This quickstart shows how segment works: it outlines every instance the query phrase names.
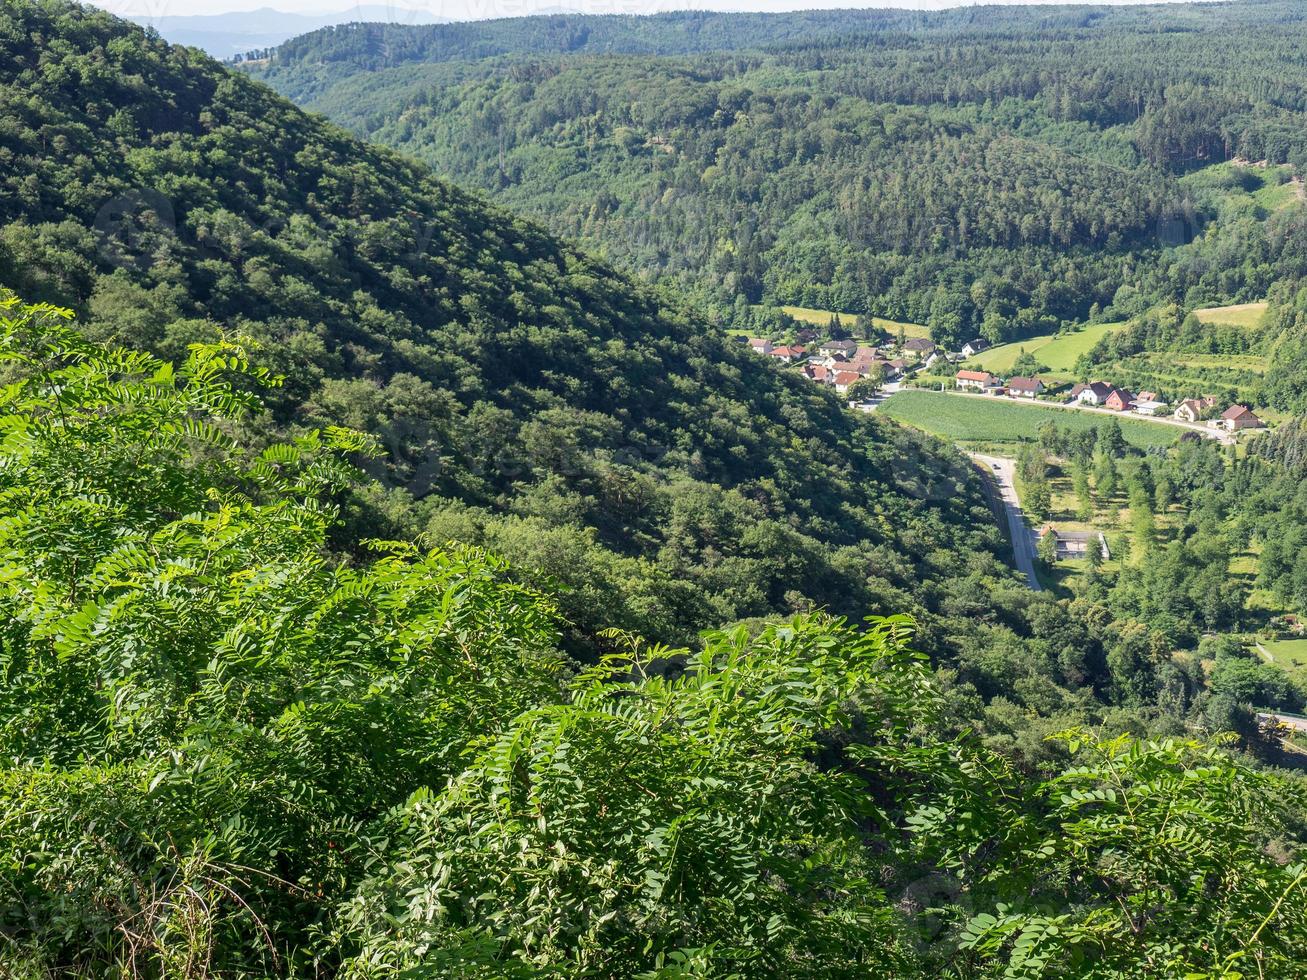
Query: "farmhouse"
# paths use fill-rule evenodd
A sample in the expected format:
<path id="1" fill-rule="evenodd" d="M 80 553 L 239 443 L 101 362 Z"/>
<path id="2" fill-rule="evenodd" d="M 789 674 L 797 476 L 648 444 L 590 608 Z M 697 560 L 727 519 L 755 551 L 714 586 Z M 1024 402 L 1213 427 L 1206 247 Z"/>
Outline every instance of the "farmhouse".
<path id="1" fill-rule="evenodd" d="M 1108 396 L 1107 400 L 1103 403 L 1105 407 L 1114 411 L 1123 412 L 1128 411 L 1134 407 L 1135 403 L 1135 397 L 1126 389 L 1118 389 L 1114 388 Z"/>
<path id="2" fill-rule="evenodd" d="M 968 370 L 961 370 L 954 376 L 957 389 L 981 391 L 990 391 L 1001 386 L 999 379 L 987 372 Z"/>
<path id="3" fill-rule="evenodd" d="M 1184 421 L 1194 423 L 1201 421 L 1204 415 L 1217 405 L 1215 398 L 1205 397 L 1200 399 L 1186 399 L 1181 402 L 1173 414 L 1174 418 Z"/>
<path id="4" fill-rule="evenodd" d="M 1264 423 L 1248 407 L 1241 405 L 1233 405 L 1222 414 L 1220 420 L 1221 426 L 1232 432 L 1248 429 L 1265 428 Z"/>
<path id="5" fill-rule="evenodd" d="M 927 357 L 934 353 L 936 349 L 935 344 L 927 338 L 911 338 L 906 341 L 903 346 L 903 352 L 916 354 L 922 357 Z"/>
<path id="6" fill-rule="evenodd" d="M 1049 534 L 1053 535 L 1056 542 L 1056 554 L 1058 559 L 1081 559 L 1087 557 L 1091 547 L 1097 547 L 1104 559 L 1111 558 L 1104 534 L 1097 531 L 1059 531 L 1049 523 L 1039 529 L 1038 536 L 1041 541 Z"/>
<path id="7" fill-rule="evenodd" d="M 1081 404 L 1093 405 L 1095 406 L 1104 404 L 1114 389 L 1110 384 L 1099 381 L 1088 384 L 1078 384 L 1072 389 L 1071 399 Z"/>
<path id="8" fill-rule="evenodd" d="M 841 371 L 834 374 L 833 383 L 836 391 L 840 393 L 845 393 L 854 384 L 861 379 L 861 375 L 854 372 Z"/>
<path id="9" fill-rule="evenodd" d="M 961 353 L 967 357 L 972 357 L 989 349 L 990 345 L 987 341 L 982 338 L 977 338 L 970 341 L 962 347 Z"/>
<path id="10" fill-rule="evenodd" d="M 748 342 L 751 349 L 757 353 L 768 354 L 773 350 L 773 346 L 770 340 L 763 338 L 750 338 Z"/>
<path id="11" fill-rule="evenodd" d="M 818 353 L 827 356 L 839 356 L 847 358 L 852 356 L 857 351 L 858 345 L 854 340 L 830 340 L 820 345 L 817 350 Z"/>
<path id="12" fill-rule="evenodd" d="M 1013 397 L 1019 397 L 1032 399 L 1044 391 L 1045 386 L 1041 379 L 1030 377 L 1013 377 L 1008 380 L 1007 386 L 1009 395 Z"/>
<path id="13" fill-rule="evenodd" d="M 802 357 L 806 352 L 806 348 L 800 345 L 795 345 L 791 346 L 783 346 L 775 347 L 765 353 L 785 363 L 790 363 Z"/>

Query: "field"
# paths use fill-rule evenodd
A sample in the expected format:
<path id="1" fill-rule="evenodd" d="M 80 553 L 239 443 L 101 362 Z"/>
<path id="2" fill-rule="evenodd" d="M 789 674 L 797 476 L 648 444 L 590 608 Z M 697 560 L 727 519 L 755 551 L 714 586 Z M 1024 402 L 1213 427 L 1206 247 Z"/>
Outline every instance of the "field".
<path id="1" fill-rule="evenodd" d="M 1009 373 L 1023 349 L 1035 356 L 1038 361 L 1049 368 L 1051 373 L 1067 373 L 1073 371 L 1077 359 L 1089 350 L 1106 334 L 1124 327 L 1124 323 L 1090 324 L 1075 332 L 1039 336 L 995 347 L 969 360 L 967 365 L 1005 376 Z"/>
<path id="2" fill-rule="evenodd" d="M 1251 328 L 1259 325 L 1268 305 L 1263 302 L 1193 310 L 1195 317 L 1201 322 L 1238 326 Z"/>
<path id="3" fill-rule="evenodd" d="M 1261 645 L 1272 658 L 1274 663 L 1297 680 L 1307 680 L 1307 639 L 1296 639 L 1264 642 Z"/>
<path id="4" fill-rule="evenodd" d="M 876 327 L 896 336 L 901 329 L 907 338 L 929 338 L 929 329 L 925 325 L 890 320 L 874 316 L 869 319 Z M 793 306 L 784 306 L 780 308 L 790 316 L 799 321 L 823 327 L 827 325 L 834 314 L 833 311 Z M 857 314 L 847 313 L 839 313 L 841 321 L 846 328 L 852 326 Z"/>
<path id="5" fill-rule="evenodd" d="M 908 425 L 953 441 L 975 444 L 1008 444 L 1037 438 L 1039 425 L 1051 420 L 1066 430 L 1090 429 L 1106 423 L 1109 417 L 1099 414 L 1026 404 L 998 398 L 986 399 L 922 390 L 905 390 L 893 395 L 878 409 L 879 413 Z M 1157 446 L 1170 446 L 1182 434 L 1177 427 L 1135 419 L 1121 418 L 1120 422 L 1126 441 L 1142 449 Z"/>

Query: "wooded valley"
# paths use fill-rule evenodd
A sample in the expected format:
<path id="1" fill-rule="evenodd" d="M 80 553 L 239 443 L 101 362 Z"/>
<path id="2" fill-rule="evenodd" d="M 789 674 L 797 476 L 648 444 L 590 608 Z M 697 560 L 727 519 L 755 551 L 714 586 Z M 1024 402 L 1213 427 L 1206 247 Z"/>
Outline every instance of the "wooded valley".
<path id="1" fill-rule="evenodd" d="M 1284 725 L 1307 707 L 1307 667 L 1292 660 L 1307 607 L 1307 266 L 1305 13 L 1280 0 L 1199 5 L 530 18 L 458 25 L 331 27 L 227 66 L 103 12 L 63 0 L 12 0 L 0 10 L 0 899 L 0 977 L 468 977 L 1295 978 L 1307 965 L 1307 742 Z M 1042 425 L 987 424 L 997 402 L 946 391 L 973 337 L 1032 374 L 1245 399 L 1270 428 L 1228 438 L 1059 409 Z M 978 428 L 964 436 L 803 373 L 828 344 L 891 350 L 919 404 L 945 399 Z M 1010 455 L 1024 511 L 1033 522 L 1104 530 L 1105 551 L 1066 562 L 1046 547 L 1034 587 L 1019 573 L 993 476 L 968 455 Z M 1246 324 L 1212 310 L 1259 304 Z M 1039 358 L 1080 339 L 1057 370 Z"/>

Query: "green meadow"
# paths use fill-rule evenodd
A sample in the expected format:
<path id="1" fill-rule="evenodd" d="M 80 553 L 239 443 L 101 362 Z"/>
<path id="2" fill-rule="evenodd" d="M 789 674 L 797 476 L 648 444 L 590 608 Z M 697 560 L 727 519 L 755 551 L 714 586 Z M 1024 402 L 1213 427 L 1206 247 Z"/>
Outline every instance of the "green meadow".
<path id="1" fill-rule="evenodd" d="M 1053 373 L 1072 373 L 1079 357 L 1090 350 L 1104 335 L 1125 327 L 1124 323 L 1089 324 L 1077 331 L 1039 336 L 995 347 L 969 360 L 966 365 L 1007 376 L 1023 350 L 1030 353 Z"/>
<path id="2" fill-rule="evenodd" d="M 1096 428 L 1106 423 L 1110 418 L 1100 414 L 1049 407 L 1001 398 L 984 399 L 943 392 L 920 390 L 904 390 L 894 394 L 881 405 L 877 412 L 900 422 L 952 441 L 975 444 L 1004 444 L 1036 439 L 1040 425 L 1051 421 L 1065 429 L 1079 430 Z M 1173 444 L 1182 433 L 1175 426 L 1122 417 L 1119 421 L 1126 441 L 1142 449 Z"/>
<path id="3" fill-rule="evenodd" d="M 1193 310 L 1195 317 L 1203 323 L 1223 324 L 1251 328 L 1259 325 L 1268 305 L 1265 301 Z"/>

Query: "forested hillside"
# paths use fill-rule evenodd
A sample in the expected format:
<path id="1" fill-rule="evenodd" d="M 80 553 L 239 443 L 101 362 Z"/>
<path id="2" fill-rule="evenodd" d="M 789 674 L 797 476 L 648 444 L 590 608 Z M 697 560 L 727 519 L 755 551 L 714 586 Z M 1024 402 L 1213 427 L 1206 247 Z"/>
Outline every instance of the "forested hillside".
<path id="1" fill-rule="evenodd" d="M 1253 555 L 1264 601 L 1307 607 L 1302 426 L 1288 425 L 1245 454 L 1197 439 L 1135 448 L 1113 419 L 1067 431 L 1049 425 L 1021 449 L 1019 480 L 1052 507 L 1051 470 L 1067 468 L 1089 513 L 1130 514 L 1134 560 L 1087 568 L 1077 592 L 1033 591 L 1002 562 L 1008 550 L 974 467 L 948 445 L 869 415 L 771 364 L 662 293 L 389 150 L 364 144 L 243 75 L 92 9 L 58 0 L 11 0 L 0 12 L 0 976 L 21 978 L 647 978 L 1291 978 L 1307 963 L 1307 804 L 1299 749 L 1257 719 L 1257 708 L 1302 709 L 1307 688 L 1251 654 L 1231 633 L 1263 618 L 1231 556 Z M 1173 194 L 1170 164 L 1131 163 L 1153 183 L 1111 186 L 1108 153 L 1056 156 L 1099 196 L 1073 201 L 1032 187 L 1060 172 L 1026 143 L 927 106 L 895 137 L 926 152 L 910 180 L 936 196 L 927 223 L 968 214 L 993 244 L 935 246 L 915 210 L 870 232 L 896 263 L 918 247 L 945 272 L 987 256 L 1105 270 L 1132 258 L 1131 206 Z M 671 62 L 578 60 L 616 92 Z M 1031 220 L 1004 233 L 952 169 Z M 1187 328 L 1166 308 L 1122 335 Z M 694 101 L 702 79 L 683 67 L 684 99 L 704 119 L 724 110 Z M 799 115 L 786 153 L 820 155 Z M 475 85 L 502 84 L 485 66 L 448 64 Z M 630 45 L 646 21 L 579 45 Z M 1050 215 L 1100 242 L 1061 245 Z M 1292 220 L 1249 212 L 1247 228 L 1292 230 Z M 848 20 L 794 15 L 792 36 Z M 734 29 L 731 19 L 704 18 L 704 47 Z M 1056 21 L 1080 31 L 1100 16 L 1068 9 Z M 1229 281 L 1278 269 L 1269 253 Z M 1286 279 L 1277 330 L 1295 316 Z M 689 19 L 657 22 L 674 45 Z M 998 43 L 1028 15 L 1001 14 Z M 913 13 L 890 23 L 949 25 Z M 840 102 L 809 91 L 798 107 Z M 759 38 L 776 22 L 741 19 Z M 1171 26 L 1204 23 L 1186 7 Z"/>
<path id="2" fill-rule="evenodd" d="M 890 424 L 852 416 L 834 397 L 781 374 L 641 287 L 530 224 L 492 208 L 386 151 L 367 147 L 195 52 L 167 46 L 106 15 L 36 0 L 7 5 L 0 17 L 0 282 L 26 296 L 78 309 L 88 334 L 180 359 L 188 343 L 237 334 L 258 345 L 260 363 L 287 378 L 272 398 L 274 418 L 290 432 L 303 425 L 347 424 L 377 436 L 384 455 L 368 465 L 391 491 L 366 490 L 368 537 L 421 530 L 438 544 L 451 537 L 486 543 L 569 591 L 563 605 L 584 645 L 604 626 L 622 626 L 654 639 L 689 643 L 699 629 L 750 617 L 822 606 L 844 614 L 933 606 L 930 583 L 985 565 L 991 575 L 1004 576 L 977 482 L 957 458 Z"/>
<path id="3" fill-rule="evenodd" d="M 1103 739 L 1079 728 L 1058 733 L 1042 766 L 1018 766 L 966 734 L 952 738 L 949 703 L 906 642 L 912 623 L 885 619 L 859 634 L 820 616 L 708 636 L 695 653 L 631 644 L 589 671 L 567 671 L 550 598 L 514 583 L 510 568 L 478 551 L 378 542 L 349 566 L 334 560 L 327 532 L 340 516 L 331 499 L 359 475 L 345 461 L 367 438 L 339 428 L 303 433 L 293 444 L 251 445 L 231 430 L 258 421 L 258 394 L 275 382 L 232 343 L 195 344 L 180 364 L 85 341 L 61 310 L 0 299 L 0 349 L 8 367 L 0 404 L 0 598 L 4 638 L 0 653 L 0 971 L 11 977 L 605 977 L 1016 976 L 1236 978 L 1248 961 L 1269 978 L 1294 976 L 1307 940 L 1306 869 L 1294 860 L 1303 831 L 1302 786 L 1194 741 Z M 676 678 L 651 668 L 670 655 L 686 667 Z"/>
<path id="4" fill-rule="evenodd" d="M 1255 271 L 1215 231 L 1225 217 L 1179 178 L 1192 169 L 1236 157 L 1301 165 L 1307 158 L 1307 82 L 1299 52 L 1303 10 L 1293 3 L 1250 3 L 1140 8 L 1061 8 L 882 14 L 844 12 L 726 17 L 685 13 L 649 19 L 568 17 L 539 22 L 416 28 L 357 26 L 298 38 L 248 70 L 357 132 L 406 151 L 585 242 L 649 278 L 671 278 L 727 324 L 749 303 L 790 304 L 929 323 L 937 340 L 951 344 L 980 333 L 997 340 L 1040 332 L 1099 310 L 1124 318 L 1159 300 L 1183 301 L 1191 291 L 1223 301 L 1259 300 L 1284 263 L 1302 264 L 1301 236 L 1258 230 L 1254 243 L 1266 258 Z"/>

